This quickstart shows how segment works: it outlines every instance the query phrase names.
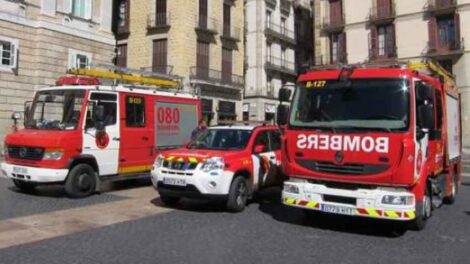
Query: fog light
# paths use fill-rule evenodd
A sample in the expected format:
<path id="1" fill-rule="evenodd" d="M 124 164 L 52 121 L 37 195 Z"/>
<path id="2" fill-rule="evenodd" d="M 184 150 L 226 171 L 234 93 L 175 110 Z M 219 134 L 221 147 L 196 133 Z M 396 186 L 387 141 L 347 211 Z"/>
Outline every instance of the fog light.
<path id="1" fill-rule="evenodd" d="M 284 188 L 282 189 L 286 192 L 295 194 L 299 194 L 300 192 L 299 187 L 297 185 L 287 184 L 289 183 L 284 183 Z"/>
<path id="2" fill-rule="evenodd" d="M 383 204 L 398 205 L 412 205 L 414 202 L 414 197 L 412 196 L 403 196 L 389 195 L 385 195 L 384 197 L 383 195 L 382 202 Z"/>

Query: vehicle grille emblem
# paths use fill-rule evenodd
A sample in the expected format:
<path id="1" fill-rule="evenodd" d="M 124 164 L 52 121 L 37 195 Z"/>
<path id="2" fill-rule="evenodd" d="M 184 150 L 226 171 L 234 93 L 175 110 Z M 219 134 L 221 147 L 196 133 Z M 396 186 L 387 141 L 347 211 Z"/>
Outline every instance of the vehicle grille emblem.
<path id="1" fill-rule="evenodd" d="M 337 163 L 341 163 L 343 161 L 344 157 L 343 153 L 340 151 L 339 151 L 335 153 L 335 160 Z"/>
<path id="2" fill-rule="evenodd" d="M 27 155 L 27 148 L 23 147 L 22 146 L 19 150 L 19 155 L 21 158 L 25 158 Z"/>

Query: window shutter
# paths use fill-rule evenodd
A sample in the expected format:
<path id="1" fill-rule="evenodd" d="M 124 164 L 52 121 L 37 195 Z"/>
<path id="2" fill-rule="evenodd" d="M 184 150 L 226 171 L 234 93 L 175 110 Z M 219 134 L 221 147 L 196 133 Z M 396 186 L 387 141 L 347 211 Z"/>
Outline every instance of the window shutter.
<path id="1" fill-rule="evenodd" d="M 433 51 L 436 50 L 437 46 L 437 24 L 436 17 L 431 17 L 428 22 L 429 39 L 429 43 L 428 45 L 429 49 Z"/>
<path id="2" fill-rule="evenodd" d="M 455 48 L 457 49 L 461 49 L 461 47 L 463 44 L 461 39 L 460 26 L 460 15 L 457 13 L 455 13 L 454 19 L 455 27 L 454 25 L 455 31 Z"/>
<path id="3" fill-rule="evenodd" d="M 65 13 L 70 14 L 72 11 L 72 0 L 62 0 L 62 11 Z"/>
<path id="4" fill-rule="evenodd" d="M 14 43 L 11 43 L 11 44 L 10 48 L 11 46 L 10 59 L 10 66 L 15 68 L 16 66 L 17 51 L 16 47 Z"/>
<path id="5" fill-rule="evenodd" d="M 100 27 L 105 30 L 107 31 L 111 31 L 112 19 L 112 0 L 101 0 L 101 15 L 100 13 L 101 18 Z"/>
<path id="6" fill-rule="evenodd" d="M 339 59 L 338 57 L 339 62 L 343 63 L 347 63 L 347 43 L 346 32 L 342 32 L 340 36 L 340 50 Z"/>
<path id="7" fill-rule="evenodd" d="M 93 2 L 90 0 L 84 0 L 86 1 L 85 4 L 85 19 L 92 19 L 93 17 Z"/>
<path id="8" fill-rule="evenodd" d="M 42 0 L 41 11 L 41 13 L 47 15 L 51 16 L 55 16 L 56 12 L 56 7 L 57 1 L 55 0 Z"/>
<path id="9" fill-rule="evenodd" d="M 377 45 L 378 40 L 377 35 L 377 27 L 372 27 L 371 30 L 369 40 L 370 38 L 370 57 L 373 59 L 377 57 L 378 45 Z"/>

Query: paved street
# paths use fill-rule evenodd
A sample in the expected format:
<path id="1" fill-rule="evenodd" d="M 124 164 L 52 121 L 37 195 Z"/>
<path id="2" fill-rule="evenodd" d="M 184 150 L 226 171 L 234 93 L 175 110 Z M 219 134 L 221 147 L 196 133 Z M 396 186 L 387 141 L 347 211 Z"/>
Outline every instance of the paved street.
<path id="1" fill-rule="evenodd" d="M 162 207 L 153 189 L 144 183 L 133 183 L 133 188 L 124 188 L 120 185 L 112 187 L 112 191 L 81 200 L 72 200 L 65 197 L 60 189 L 48 188 L 33 196 L 20 193 L 5 179 L 0 180 L 0 263 L 294 263 L 360 263 L 467 263 L 469 258 L 470 234 L 470 177 L 465 177 L 458 201 L 452 206 L 444 206 L 435 212 L 426 229 L 421 232 L 409 231 L 399 237 L 391 237 L 384 223 L 324 215 L 313 219 L 305 217 L 301 211 L 282 206 L 279 202 L 279 190 L 273 189 L 263 192 L 259 201 L 250 205 L 243 213 L 233 214 L 220 211 L 215 204 L 185 201 L 177 210 Z M 470 162 L 466 162 L 466 173 L 470 172 Z"/>

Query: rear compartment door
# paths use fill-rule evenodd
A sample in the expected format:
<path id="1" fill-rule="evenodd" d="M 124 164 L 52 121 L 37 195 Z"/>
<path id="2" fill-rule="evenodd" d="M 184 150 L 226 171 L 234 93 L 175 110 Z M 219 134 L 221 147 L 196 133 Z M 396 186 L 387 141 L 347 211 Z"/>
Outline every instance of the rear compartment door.
<path id="1" fill-rule="evenodd" d="M 265 146 L 265 151 L 261 153 L 252 153 L 253 166 L 254 186 L 261 188 L 275 185 L 277 181 L 278 164 L 280 156 L 280 139 L 278 145 L 273 142 L 275 135 L 273 135 L 271 130 L 260 130 L 256 135 L 254 143 L 253 148 L 258 145 L 262 145 Z"/>
<path id="2" fill-rule="evenodd" d="M 451 96 L 452 95 L 446 94 L 446 107 L 447 129 L 447 137 L 448 155 L 448 159 L 451 160 L 458 158 L 461 154 L 460 147 L 460 120 L 459 107 L 459 103 L 458 99 Z"/>

